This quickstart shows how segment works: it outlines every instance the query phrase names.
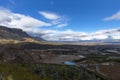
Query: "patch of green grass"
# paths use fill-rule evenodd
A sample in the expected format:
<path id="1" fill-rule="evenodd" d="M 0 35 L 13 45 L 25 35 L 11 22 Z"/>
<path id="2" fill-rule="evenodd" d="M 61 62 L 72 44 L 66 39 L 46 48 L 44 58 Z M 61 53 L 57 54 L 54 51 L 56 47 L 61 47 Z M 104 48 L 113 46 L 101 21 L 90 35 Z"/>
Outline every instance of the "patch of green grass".
<path id="1" fill-rule="evenodd" d="M 95 74 L 96 73 L 92 73 L 82 68 L 73 66 L 60 65 L 50 64 L 8 64 L 2 63 L 4 64 L 0 64 L 0 75 L 2 75 L 3 79 L 1 80 L 108 80 L 104 78 Z"/>
<path id="2" fill-rule="evenodd" d="M 88 71 L 83 68 L 74 66 L 61 65 L 51 64 L 53 65 L 45 64 L 37 64 L 33 66 L 33 67 L 37 74 L 38 74 L 42 77 L 47 80 L 46 78 L 49 78 L 51 80 L 106 80 L 108 79 L 104 77 L 103 79 L 103 76 L 98 75 L 92 72 Z"/>
<path id="3" fill-rule="evenodd" d="M 29 66 L 25 65 L 26 66 L 19 64 L 0 64 L 0 73 L 2 76 L 3 74 L 6 79 L 9 75 L 12 75 L 13 79 L 14 80 L 44 80 L 42 79 L 32 71 L 32 70 Z"/>

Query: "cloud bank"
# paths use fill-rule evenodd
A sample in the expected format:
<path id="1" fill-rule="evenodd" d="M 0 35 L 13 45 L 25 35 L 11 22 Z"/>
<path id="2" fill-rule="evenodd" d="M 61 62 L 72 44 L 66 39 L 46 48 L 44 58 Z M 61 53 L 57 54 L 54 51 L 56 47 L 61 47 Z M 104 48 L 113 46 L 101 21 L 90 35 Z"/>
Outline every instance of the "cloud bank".
<path id="1" fill-rule="evenodd" d="M 120 11 L 116 13 L 111 16 L 104 18 L 105 21 L 116 20 L 120 20 Z"/>
<path id="2" fill-rule="evenodd" d="M 39 11 L 39 15 L 40 14 L 46 18 L 51 20 L 55 20 L 60 18 L 60 16 L 54 13 L 42 11 Z"/>
<path id="3" fill-rule="evenodd" d="M 20 28 L 26 31 L 31 30 L 29 29 L 40 27 L 51 26 L 51 24 L 43 21 L 41 20 L 36 19 L 30 16 L 17 13 L 13 13 L 13 12 L 7 9 L 0 7 L 0 16 L 1 14 L 0 21 L 0 25 L 2 25 L 12 28 Z"/>
<path id="4" fill-rule="evenodd" d="M 91 40 L 97 40 L 112 39 L 119 39 L 120 41 L 120 29 L 116 29 L 102 30 L 97 31 L 93 33 L 91 33 L 79 32 L 68 29 L 68 30 L 63 31 L 49 30 L 34 30 L 36 31 L 32 32 L 38 36 L 39 35 L 41 35 L 42 38 L 49 41 L 76 41 Z"/>
<path id="5" fill-rule="evenodd" d="M 43 16 L 45 18 L 49 20 L 51 20 L 52 25 L 55 25 L 57 29 L 58 28 L 62 28 L 68 25 L 66 18 L 63 16 L 61 16 L 55 13 L 44 11 L 39 11 L 39 14 Z"/>
<path id="6" fill-rule="evenodd" d="M 115 39 L 120 39 L 120 29 L 113 29 L 105 30 L 101 30 L 91 33 L 87 33 L 78 31 L 74 31 L 70 29 L 62 31 L 58 29 L 59 30 L 44 30 L 40 27 L 49 27 L 56 26 L 56 28 L 61 28 L 68 25 L 68 24 L 65 20 L 64 22 L 64 17 L 56 14 L 54 13 L 49 13 L 44 11 L 40 12 L 39 12 L 41 16 L 42 16 L 48 20 L 50 20 L 50 22 L 45 22 L 45 21 L 34 18 L 28 15 L 21 14 L 12 12 L 13 11 L 0 7 L 0 16 L 1 14 L 0 21 L 0 25 L 9 27 L 10 28 L 19 28 L 24 30 L 25 31 L 26 31 L 34 36 L 38 36 L 41 37 L 46 40 L 51 41 L 72 41 L 89 40 L 94 40 L 96 39 L 101 40 L 110 38 Z M 105 20 L 112 20 L 117 18 L 117 20 L 120 19 L 120 12 L 118 12 L 118 13 L 110 17 L 105 18 Z"/>

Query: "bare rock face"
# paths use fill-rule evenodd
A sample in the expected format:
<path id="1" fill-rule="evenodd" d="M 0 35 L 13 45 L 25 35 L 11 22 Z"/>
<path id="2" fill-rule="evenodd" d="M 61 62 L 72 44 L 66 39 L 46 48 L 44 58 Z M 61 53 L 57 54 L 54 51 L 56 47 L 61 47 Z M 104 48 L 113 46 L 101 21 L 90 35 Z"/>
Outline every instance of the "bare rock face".
<path id="1" fill-rule="evenodd" d="M 0 39 L 14 39 L 19 40 L 25 38 L 29 38 L 30 37 L 27 33 L 20 29 L 14 28 L 9 28 L 2 26 L 0 26 Z"/>

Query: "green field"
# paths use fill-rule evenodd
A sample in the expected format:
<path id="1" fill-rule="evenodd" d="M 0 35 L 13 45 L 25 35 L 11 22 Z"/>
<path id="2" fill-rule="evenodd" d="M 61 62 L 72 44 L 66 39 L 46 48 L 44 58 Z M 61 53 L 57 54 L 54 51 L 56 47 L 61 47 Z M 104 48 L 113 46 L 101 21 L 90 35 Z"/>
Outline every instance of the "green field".
<path id="1" fill-rule="evenodd" d="M 91 72 L 87 71 L 84 69 L 79 67 L 71 66 L 62 65 L 46 64 L 0 64 L 0 80 L 108 80 L 104 78 L 103 77 Z"/>

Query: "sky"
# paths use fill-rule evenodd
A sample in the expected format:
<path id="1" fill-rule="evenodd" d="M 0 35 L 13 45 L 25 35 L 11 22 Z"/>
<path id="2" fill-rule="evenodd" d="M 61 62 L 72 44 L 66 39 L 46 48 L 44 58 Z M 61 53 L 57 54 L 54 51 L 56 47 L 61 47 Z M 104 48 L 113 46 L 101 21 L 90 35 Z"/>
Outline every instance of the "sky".
<path id="1" fill-rule="evenodd" d="M 2 0 L 0 3 L 0 25 L 5 26 L 12 28 L 20 28 L 32 35 L 41 37 L 46 40 L 53 41 L 58 41 L 62 40 L 71 41 L 88 40 L 97 39 L 106 39 L 110 36 L 114 39 L 120 39 L 120 0 L 73 0 L 75 1 L 71 0 Z"/>

